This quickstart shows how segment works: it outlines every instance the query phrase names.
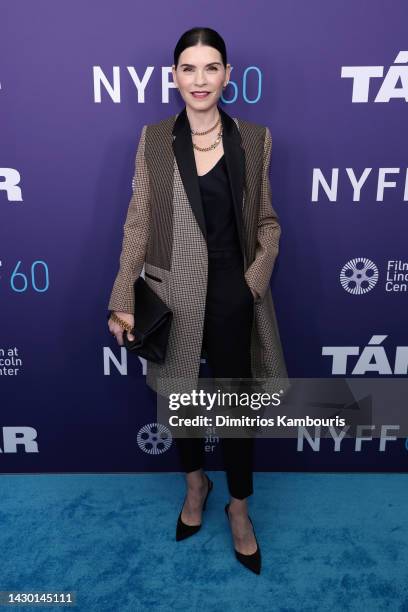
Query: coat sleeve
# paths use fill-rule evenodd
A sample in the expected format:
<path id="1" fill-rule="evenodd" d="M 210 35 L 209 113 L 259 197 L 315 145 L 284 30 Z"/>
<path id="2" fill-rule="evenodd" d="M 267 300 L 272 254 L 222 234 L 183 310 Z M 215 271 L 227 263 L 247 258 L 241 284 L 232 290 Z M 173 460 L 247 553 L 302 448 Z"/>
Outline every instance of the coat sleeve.
<path id="1" fill-rule="evenodd" d="M 269 128 L 265 126 L 265 134 L 263 158 L 262 181 L 260 193 L 260 201 L 257 236 L 257 244 L 255 258 L 248 268 L 245 273 L 245 277 L 249 286 L 256 292 L 258 296 L 255 300 L 256 304 L 262 301 L 269 287 L 271 277 L 274 265 L 279 249 L 279 243 L 281 232 L 278 216 L 272 206 L 271 186 L 269 176 L 272 142 L 272 138 Z"/>
<path id="2" fill-rule="evenodd" d="M 122 244 L 118 272 L 113 285 L 108 306 L 109 311 L 108 318 L 112 310 L 134 314 L 134 301 L 133 286 L 135 281 L 139 276 L 143 268 L 149 235 L 150 203 L 150 187 L 148 171 L 145 156 L 146 124 L 142 130 L 136 154 L 134 175 L 132 181 L 132 189 L 133 193 L 129 204 L 126 218 L 123 228 Z"/>

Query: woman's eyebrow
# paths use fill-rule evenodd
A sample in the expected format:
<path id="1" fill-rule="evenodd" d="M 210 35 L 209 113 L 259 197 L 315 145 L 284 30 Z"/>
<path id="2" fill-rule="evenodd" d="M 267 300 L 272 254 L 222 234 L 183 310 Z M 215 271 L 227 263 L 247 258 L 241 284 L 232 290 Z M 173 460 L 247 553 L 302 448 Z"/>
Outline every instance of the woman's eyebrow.
<path id="1" fill-rule="evenodd" d="M 179 66 L 181 67 L 187 66 L 190 67 L 195 67 L 195 65 L 186 63 L 184 63 Z M 214 61 L 207 64 L 205 65 L 207 66 L 215 64 L 221 65 L 221 62 Z"/>

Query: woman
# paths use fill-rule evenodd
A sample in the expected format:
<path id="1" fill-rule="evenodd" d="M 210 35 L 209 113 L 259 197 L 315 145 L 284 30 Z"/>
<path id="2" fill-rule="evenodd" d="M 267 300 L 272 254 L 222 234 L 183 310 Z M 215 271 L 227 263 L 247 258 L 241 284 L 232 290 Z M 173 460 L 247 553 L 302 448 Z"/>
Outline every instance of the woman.
<path id="1" fill-rule="evenodd" d="M 109 303 L 109 330 L 123 346 L 123 330 L 130 331 L 134 324 L 133 284 L 145 266 L 145 280 L 173 311 L 173 320 L 164 364 L 147 363 L 147 384 L 165 397 L 186 388 L 197 388 L 201 356 L 205 355 L 215 378 L 287 377 L 286 370 L 269 283 L 279 246 L 280 224 L 271 204 L 271 192 L 268 174 L 271 150 L 271 135 L 269 129 L 260 125 L 231 117 L 218 106 L 218 101 L 230 78 L 231 66 L 227 62 L 225 43 L 218 33 L 208 28 L 194 28 L 181 35 L 174 52 L 173 79 L 186 105 L 181 112 L 157 123 L 143 126 L 136 156 L 133 192 L 125 224 L 119 271 L 115 280 Z M 233 536 L 235 555 L 240 562 L 258 574 L 261 566 L 260 550 L 248 512 L 247 499 L 253 492 L 252 470 L 253 438 L 220 438 L 231 499 L 225 508 Z M 176 539 L 181 540 L 196 533 L 201 528 L 201 516 L 213 484 L 203 472 L 203 440 L 196 438 L 175 438 L 186 477 L 187 493 L 177 521 Z"/>

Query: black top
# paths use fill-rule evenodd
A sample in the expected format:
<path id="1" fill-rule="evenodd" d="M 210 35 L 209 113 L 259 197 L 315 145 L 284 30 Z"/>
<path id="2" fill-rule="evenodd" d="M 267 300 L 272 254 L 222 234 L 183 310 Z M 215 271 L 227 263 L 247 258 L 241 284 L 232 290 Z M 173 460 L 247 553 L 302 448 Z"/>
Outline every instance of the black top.
<path id="1" fill-rule="evenodd" d="M 206 223 L 207 235 L 207 246 L 209 254 L 216 251 L 240 251 L 240 247 L 231 191 L 227 171 L 225 159 L 225 153 L 210 171 L 203 175 L 198 177 L 204 214 Z"/>

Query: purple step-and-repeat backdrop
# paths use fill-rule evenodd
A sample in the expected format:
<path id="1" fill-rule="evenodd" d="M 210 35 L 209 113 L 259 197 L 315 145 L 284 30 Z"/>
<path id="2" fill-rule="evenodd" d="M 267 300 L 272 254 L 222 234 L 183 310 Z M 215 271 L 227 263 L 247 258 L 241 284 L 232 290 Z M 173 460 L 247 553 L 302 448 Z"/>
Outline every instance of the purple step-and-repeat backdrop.
<path id="1" fill-rule="evenodd" d="M 2 9 L 0 48 L 0 362 L 1 410 L 0 463 L 2 472 L 107 471 L 171 471 L 180 469 L 175 445 L 155 443 L 155 397 L 145 384 L 144 363 L 118 346 L 108 331 L 106 317 L 109 296 L 118 267 L 123 223 L 130 198 L 134 157 L 142 126 L 177 113 L 184 105 L 172 81 L 173 48 L 182 32 L 198 24 L 213 27 L 224 37 L 233 69 L 221 106 L 231 115 L 269 126 L 273 141 L 270 175 L 273 201 L 282 225 L 281 247 L 271 285 L 290 377 L 406 377 L 408 257 L 407 238 L 408 195 L 406 141 L 408 105 L 407 4 L 403 1 L 362 0 L 342 4 L 316 0 L 231 2 L 195 5 L 190 2 L 56 2 L 41 0 L 13 3 Z M 384 444 L 375 436 L 359 446 L 354 439 L 345 439 L 337 451 L 332 440 L 323 438 L 319 447 L 293 439 L 263 439 L 256 442 L 256 470 L 406 470 L 407 447 L 402 437 Z M 207 468 L 223 468 L 218 441 L 207 439 Z"/>

